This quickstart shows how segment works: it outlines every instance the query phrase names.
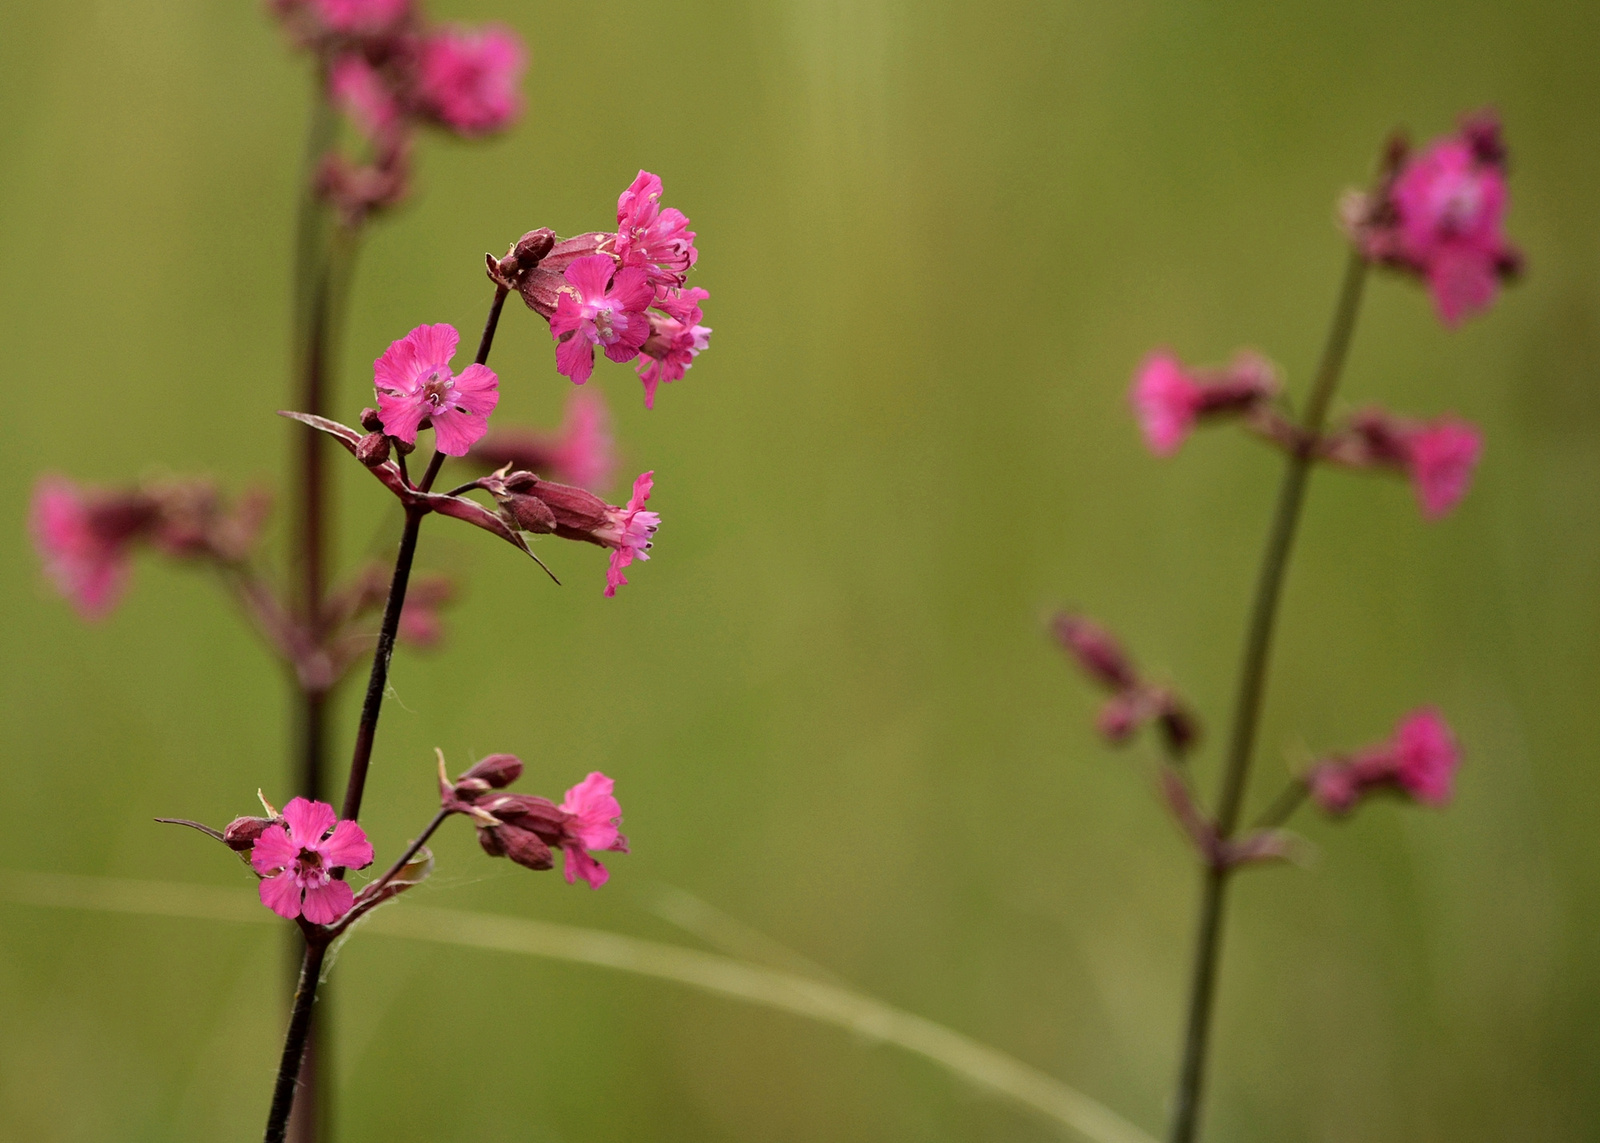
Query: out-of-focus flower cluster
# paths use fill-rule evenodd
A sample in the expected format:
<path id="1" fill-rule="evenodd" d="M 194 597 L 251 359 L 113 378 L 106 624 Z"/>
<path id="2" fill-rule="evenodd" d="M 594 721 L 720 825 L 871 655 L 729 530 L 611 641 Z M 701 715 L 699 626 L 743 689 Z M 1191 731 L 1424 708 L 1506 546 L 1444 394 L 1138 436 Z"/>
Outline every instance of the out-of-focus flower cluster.
<path id="1" fill-rule="evenodd" d="M 1115 636 L 1099 624 L 1080 615 L 1061 611 L 1052 618 L 1051 629 L 1060 645 L 1091 680 L 1109 693 L 1097 717 L 1097 729 L 1107 741 L 1117 746 L 1129 740 L 1140 727 L 1153 721 L 1158 727 L 1169 750 L 1180 758 L 1195 744 L 1200 732 L 1195 716 L 1171 688 L 1153 684 L 1143 678 Z"/>
<path id="2" fill-rule="evenodd" d="M 1454 774 L 1460 763 L 1460 751 L 1451 729 L 1437 710 L 1429 707 L 1412 712 L 1399 723 L 1387 741 L 1364 748 L 1349 756 L 1336 756 L 1318 763 L 1307 776 L 1309 789 L 1318 806 L 1331 815 L 1343 816 L 1369 795 L 1387 790 L 1424 805 L 1443 806 L 1452 799 Z"/>
<path id="3" fill-rule="evenodd" d="M 409 187 L 412 138 L 416 126 L 434 126 L 466 138 L 498 133 L 516 120 L 523 106 L 520 83 L 528 55 L 518 34 L 498 24 L 475 28 L 429 22 L 420 5 L 407 0 L 271 0 L 269 6 L 295 44 L 314 55 L 325 83 L 325 95 L 351 127 L 360 145 L 352 150 L 331 149 L 322 159 L 317 188 L 350 225 L 403 199 Z"/>
<path id="4" fill-rule="evenodd" d="M 661 206 L 662 182 L 656 175 L 643 170 L 619 197 L 615 232 L 591 232 L 562 240 L 547 228 L 526 233 L 501 260 L 489 259 L 489 274 L 496 282 L 519 293 L 528 306 L 548 321 L 556 347 L 557 370 L 581 385 L 593 374 L 596 349 L 615 362 L 633 361 L 645 391 L 646 407 L 652 407 L 659 384 L 681 379 L 699 353 L 708 348 L 711 329 L 702 324 L 708 291 L 686 285 L 687 275 L 698 259 L 694 233 L 682 211 Z"/>
<path id="5" fill-rule="evenodd" d="M 1496 115 L 1485 110 L 1463 118 L 1457 131 L 1433 141 L 1420 154 L 1411 154 L 1402 139 L 1391 146 L 1386 176 L 1375 193 L 1352 192 L 1341 205 L 1341 217 L 1352 240 L 1368 260 L 1413 275 L 1427 285 L 1441 320 L 1450 327 L 1492 305 L 1501 283 L 1515 279 L 1522 269 L 1522 254 L 1508 241 L 1503 228 L 1507 204 L 1507 152 Z"/>

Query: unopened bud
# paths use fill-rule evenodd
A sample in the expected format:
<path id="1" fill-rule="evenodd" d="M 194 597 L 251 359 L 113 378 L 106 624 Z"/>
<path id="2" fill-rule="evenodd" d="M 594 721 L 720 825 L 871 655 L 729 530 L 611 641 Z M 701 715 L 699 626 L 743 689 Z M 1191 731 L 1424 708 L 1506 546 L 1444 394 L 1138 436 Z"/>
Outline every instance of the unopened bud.
<path id="1" fill-rule="evenodd" d="M 539 228 L 523 235 L 514 246 L 510 255 L 519 269 L 525 270 L 537 265 L 550 251 L 556 242 L 556 234 L 548 228 Z"/>
<path id="2" fill-rule="evenodd" d="M 357 444 L 355 455 L 360 462 L 370 468 L 378 467 L 389 460 L 391 448 L 390 439 L 380 431 L 373 431 L 362 437 Z"/>
<path id="3" fill-rule="evenodd" d="M 382 430 L 383 426 L 378 409 L 366 407 L 361 411 L 360 424 L 369 432 L 377 432 Z"/>
<path id="4" fill-rule="evenodd" d="M 1052 623 L 1053 633 L 1062 646 L 1091 678 L 1112 690 L 1127 690 L 1137 685 L 1137 676 L 1123 649 L 1107 630 L 1087 618 L 1067 613 L 1059 613 Z"/>
<path id="5" fill-rule="evenodd" d="M 1173 753 L 1183 755 L 1193 747 L 1199 736 L 1199 726 L 1197 718 L 1174 696 L 1169 693 L 1160 695 L 1158 720 L 1161 731 Z"/>
<path id="6" fill-rule="evenodd" d="M 536 833 L 548 843 L 559 844 L 565 837 L 569 815 L 547 799 L 529 795 L 498 794 L 480 798 L 475 804 L 476 808 L 491 814 L 501 821 Z"/>
<path id="7" fill-rule="evenodd" d="M 237 818 L 228 824 L 223 831 L 222 837 L 225 844 L 235 851 L 244 852 L 251 850 L 264 831 L 275 822 L 270 818 L 245 816 Z"/>
<path id="8" fill-rule="evenodd" d="M 480 827 L 477 832 L 480 845 L 489 856 L 507 857 L 518 864 L 531 869 L 542 871 L 552 869 L 554 862 L 552 849 L 534 832 L 509 824 L 490 828 Z"/>
<path id="9" fill-rule="evenodd" d="M 457 779 L 455 785 L 458 792 L 479 792 L 490 789 L 502 789 L 514 783 L 523 773 L 523 765 L 517 756 L 509 754 L 493 754 L 482 759 Z"/>
<path id="10" fill-rule="evenodd" d="M 1127 741 L 1143 720 L 1144 715 L 1138 692 L 1125 692 L 1108 699 L 1099 712 L 1096 722 L 1097 731 L 1112 744 L 1119 745 Z"/>

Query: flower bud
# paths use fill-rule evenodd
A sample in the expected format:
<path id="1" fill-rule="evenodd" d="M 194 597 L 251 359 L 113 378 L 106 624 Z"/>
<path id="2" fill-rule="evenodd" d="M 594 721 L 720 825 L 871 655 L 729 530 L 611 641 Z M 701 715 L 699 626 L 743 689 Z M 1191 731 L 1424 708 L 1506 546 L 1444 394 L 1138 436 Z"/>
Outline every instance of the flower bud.
<path id="1" fill-rule="evenodd" d="M 381 417 L 377 409 L 370 407 L 364 407 L 360 416 L 360 425 L 369 432 L 376 432 L 381 431 L 383 427 Z"/>
<path id="2" fill-rule="evenodd" d="M 1058 614 L 1053 621 L 1052 628 L 1057 640 L 1091 678 L 1112 690 L 1127 690 L 1137 685 L 1138 678 L 1126 654 L 1112 635 L 1105 629 L 1087 618 L 1063 612 Z"/>
<path id="3" fill-rule="evenodd" d="M 530 795 L 498 794 L 480 798 L 476 803 L 476 807 L 491 814 L 500 821 L 534 833 L 549 844 L 560 844 L 566 836 L 570 815 L 545 798 Z"/>
<path id="4" fill-rule="evenodd" d="M 491 856 L 504 856 L 527 868 L 539 871 L 550 870 L 554 865 L 553 853 L 550 847 L 533 832 L 513 825 L 503 824 L 496 827 L 479 827 L 477 833 L 481 847 Z"/>
<path id="5" fill-rule="evenodd" d="M 380 431 L 373 431 L 362 437 L 357 445 L 355 455 L 362 464 L 370 468 L 378 467 L 389 460 L 391 448 L 390 439 Z"/>
<path id="6" fill-rule="evenodd" d="M 459 794 L 505 788 L 515 782 L 523 773 L 523 765 L 517 756 L 503 753 L 488 756 L 478 762 L 456 780 L 455 788 Z"/>
<path id="7" fill-rule="evenodd" d="M 1119 745 L 1127 741 L 1144 719 L 1142 696 L 1136 691 L 1127 691 L 1113 696 L 1104 703 L 1096 719 L 1096 729 L 1110 744 Z"/>
<path id="8" fill-rule="evenodd" d="M 276 821 L 272 818 L 243 816 L 235 819 L 226 826 L 222 834 L 223 841 L 230 848 L 239 852 L 246 852 L 251 850 L 264 831 Z"/>

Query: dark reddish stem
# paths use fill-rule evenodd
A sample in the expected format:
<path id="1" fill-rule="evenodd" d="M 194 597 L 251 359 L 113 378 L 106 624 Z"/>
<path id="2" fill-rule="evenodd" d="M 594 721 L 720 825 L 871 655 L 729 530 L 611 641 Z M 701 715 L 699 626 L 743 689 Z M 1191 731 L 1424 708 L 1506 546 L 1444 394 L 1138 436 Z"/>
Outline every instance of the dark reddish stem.
<path id="1" fill-rule="evenodd" d="M 391 661 L 421 525 L 425 509 L 408 507 L 361 713 L 341 817 L 358 820 Z M 296 1077 L 300 1074 L 312 1028 L 311 1014 L 326 946 L 309 930 L 297 989 L 265 1135 L 265 1143 L 282 1143 L 295 1101 Z M 507 291 L 499 286 L 487 318 L 476 359 L 479 364 L 487 363 Z M 417 489 L 430 492 L 446 455 L 436 450 Z M 442 819 L 442 815 L 413 845 L 408 860 Z"/>

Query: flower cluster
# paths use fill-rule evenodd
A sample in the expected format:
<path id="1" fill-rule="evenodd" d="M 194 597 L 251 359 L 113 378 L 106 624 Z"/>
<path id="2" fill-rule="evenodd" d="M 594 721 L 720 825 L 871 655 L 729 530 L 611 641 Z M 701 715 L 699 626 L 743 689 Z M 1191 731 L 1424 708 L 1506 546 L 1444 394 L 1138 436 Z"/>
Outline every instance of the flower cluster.
<path id="1" fill-rule="evenodd" d="M 1451 326 L 1493 304 L 1500 282 L 1516 278 L 1522 266 L 1521 253 L 1507 241 L 1503 227 L 1508 200 L 1506 151 L 1497 118 L 1488 111 L 1465 117 L 1456 132 L 1434 141 L 1418 155 L 1408 155 L 1402 143 L 1394 149 L 1389 175 L 1376 195 L 1350 195 L 1343 209 L 1347 226 L 1362 253 L 1372 261 L 1415 276 L 1427 284 L 1442 322 Z"/>
<path id="2" fill-rule="evenodd" d="M 1363 749 L 1350 756 L 1330 758 L 1315 765 L 1307 777 L 1307 786 L 1319 807 L 1333 816 L 1348 814 L 1365 796 L 1382 791 L 1393 791 L 1423 805 L 1443 806 L 1452 798 L 1454 775 L 1460 763 L 1460 751 L 1450 728 L 1436 709 L 1424 707 L 1406 716 L 1396 727 L 1389 740 Z"/>
<path id="3" fill-rule="evenodd" d="M 1404 474 L 1411 480 L 1421 512 L 1427 519 L 1440 519 L 1464 499 L 1482 451 L 1482 434 L 1472 423 L 1449 415 L 1427 422 L 1399 417 L 1374 408 L 1353 414 L 1346 428 L 1329 436 L 1321 445 L 1322 458 L 1347 467 L 1388 470 Z"/>
<path id="4" fill-rule="evenodd" d="M 127 490 L 87 489 L 62 476 L 45 476 L 37 482 L 31 499 L 30 528 L 38 555 L 50 580 L 85 619 L 101 619 L 114 609 L 126 588 L 134 552 L 144 544 L 165 555 L 186 560 L 209 559 L 228 567 L 239 564 L 254 548 L 270 508 L 270 499 L 261 491 L 249 492 L 234 505 L 225 504 L 214 485 L 204 480 L 163 481 Z"/>
<path id="5" fill-rule="evenodd" d="M 323 157 L 318 185 L 321 192 L 351 224 L 402 199 L 408 188 L 412 132 L 416 125 L 432 125 L 464 137 L 478 137 L 505 129 L 523 109 L 519 83 L 526 64 L 526 49 L 516 33 L 498 24 L 477 28 L 431 24 L 412 0 L 273 0 L 272 8 L 294 42 L 316 55 L 330 102 L 343 115 L 363 143 L 363 155 L 356 159 L 336 150 Z"/>
<path id="6" fill-rule="evenodd" d="M 653 489 L 653 472 L 642 473 L 635 480 L 627 506 L 614 506 L 582 488 L 539 479 L 533 472 L 499 471 L 477 482 L 500 504 L 502 518 L 512 527 L 534 534 L 550 534 L 594 544 L 610 549 L 605 596 L 614 596 L 617 588 L 629 582 L 623 572 L 635 559 L 648 560 L 652 539 L 661 522 L 658 513 L 644 509 Z"/>
<path id="7" fill-rule="evenodd" d="M 634 361 L 650 408 L 660 383 L 681 379 L 699 353 L 708 347 L 711 330 L 702 324 L 707 290 L 686 286 L 686 276 L 699 258 L 688 219 L 679 210 L 661 207 L 662 183 L 656 175 L 642 171 L 618 199 L 617 230 L 560 239 L 547 228 L 526 233 L 501 260 L 489 259 L 489 275 L 505 288 L 517 290 L 529 307 L 548 320 L 556 348 L 557 370 L 582 385 L 593 373 L 596 349 L 615 362 Z"/>
<path id="8" fill-rule="evenodd" d="M 1110 693 L 1097 717 L 1097 729 L 1112 745 L 1126 743 L 1143 724 L 1155 722 L 1170 750 L 1180 757 L 1194 745 L 1200 732 L 1196 718 L 1170 688 L 1154 685 L 1143 679 L 1116 638 L 1102 626 L 1080 615 L 1062 612 L 1055 616 L 1050 626 L 1058 642 L 1090 679 Z"/>
<path id="9" fill-rule="evenodd" d="M 468 815 L 474 820 L 480 845 L 490 856 L 505 857 L 528 868 L 541 871 L 553 868 L 555 849 L 563 852 L 565 880 L 572 885 L 580 878 L 595 890 L 605 884 L 610 874 L 591 852 L 629 852 L 627 840 L 619 831 L 621 808 L 613 793 L 614 781 L 598 771 L 589 773 L 583 781 L 567 790 L 560 805 L 538 796 L 502 793 L 523 774 L 521 759 L 506 753 L 486 757 L 452 782 L 448 778 L 441 755 L 439 781 L 442 807 L 448 812 Z"/>

